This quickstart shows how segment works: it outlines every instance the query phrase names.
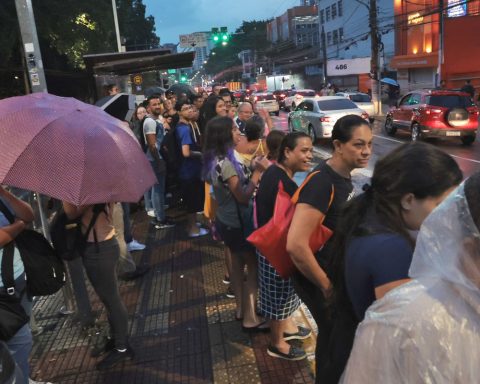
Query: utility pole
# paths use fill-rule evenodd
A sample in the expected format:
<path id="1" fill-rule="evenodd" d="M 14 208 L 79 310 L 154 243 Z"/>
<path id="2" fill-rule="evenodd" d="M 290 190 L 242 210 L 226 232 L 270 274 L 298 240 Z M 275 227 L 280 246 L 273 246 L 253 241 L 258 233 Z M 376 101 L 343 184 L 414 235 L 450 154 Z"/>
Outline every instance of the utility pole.
<path id="1" fill-rule="evenodd" d="M 372 100 L 373 104 L 375 105 L 377 114 L 380 115 L 382 114 L 381 98 L 381 87 L 380 80 L 381 72 L 380 74 L 379 56 L 380 38 L 378 30 L 377 17 L 377 5 L 376 0 L 370 0 L 369 5 L 369 21 L 370 25 L 371 45 L 371 72 L 372 78 L 371 82 Z"/>
<path id="2" fill-rule="evenodd" d="M 118 52 L 122 52 L 121 40 L 120 36 L 118 19 L 117 12 L 116 1 L 114 0 L 112 0 L 112 6 L 114 21 L 116 37 L 117 45 L 117 50 Z"/>
<path id="3" fill-rule="evenodd" d="M 322 52 L 323 70 L 323 81 L 324 85 L 326 85 L 328 76 L 327 71 L 327 57 L 326 40 L 324 27 L 322 24 L 321 35 Z"/>
<path id="4" fill-rule="evenodd" d="M 39 45 L 31 0 L 15 0 L 15 4 L 18 18 L 23 45 L 25 61 L 32 92 L 47 92 L 47 87 L 42 59 Z"/>
<path id="5" fill-rule="evenodd" d="M 32 93 L 41 92 L 48 92 L 43 64 L 37 33 L 32 4 L 31 0 L 15 0 L 15 3 L 23 45 L 26 69 L 28 70 L 28 79 L 30 83 L 30 88 Z M 39 193 L 35 193 L 37 200 L 37 204 L 43 233 L 46 238 L 51 239 L 48 231 L 49 225 L 45 214 L 43 198 Z M 73 292 L 70 284 L 66 284 L 62 289 L 67 311 L 74 311 L 75 303 L 73 296 Z M 35 322 L 33 319 L 33 326 L 35 326 Z"/>
<path id="6" fill-rule="evenodd" d="M 436 87 L 440 87 L 440 81 L 442 80 L 441 75 L 441 71 L 443 63 L 444 41 L 444 0 L 439 0 L 439 41 L 438 58 L 438 62 L 436 78 Z"/>

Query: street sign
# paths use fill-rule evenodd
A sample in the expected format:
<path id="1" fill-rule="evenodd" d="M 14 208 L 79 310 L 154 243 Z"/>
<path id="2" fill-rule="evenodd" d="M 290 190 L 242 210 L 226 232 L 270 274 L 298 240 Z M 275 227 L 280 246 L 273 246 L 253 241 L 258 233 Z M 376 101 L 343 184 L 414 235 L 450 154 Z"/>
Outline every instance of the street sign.
<path id="1" fill-rule="evenodd" d="M 190 34 L 182 35 L 179 36 L 179 47 L 182 48 L 203 47 L 207 47 L 208 35 L 208 33 L 200 32 Z"/>
<path id="2" fill-rule="evenodd" d="M 370 57 L 365 58 L 361 58 L 346 60 L 327 60 L 327 70 L 328 76 L 339 76 L 348 75 L 370 73 Z"/>

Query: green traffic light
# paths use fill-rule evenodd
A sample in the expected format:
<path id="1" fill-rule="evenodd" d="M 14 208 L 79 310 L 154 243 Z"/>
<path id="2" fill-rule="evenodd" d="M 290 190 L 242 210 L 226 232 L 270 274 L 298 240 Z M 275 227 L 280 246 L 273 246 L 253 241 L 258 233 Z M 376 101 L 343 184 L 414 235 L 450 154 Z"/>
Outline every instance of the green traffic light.
<path id="1" fill-rule="evenodd" d="M 229 40 L 228 39 L 228 35 L 227 34 L 223 34 L 222 36 L 222 40 L 225 41 Z"/>
<path id="2" fill-rule="evenodd" d="M 216 34 L 213 38 L 214 41 L 218 41 L 219 39 L 219 38 Z"/>

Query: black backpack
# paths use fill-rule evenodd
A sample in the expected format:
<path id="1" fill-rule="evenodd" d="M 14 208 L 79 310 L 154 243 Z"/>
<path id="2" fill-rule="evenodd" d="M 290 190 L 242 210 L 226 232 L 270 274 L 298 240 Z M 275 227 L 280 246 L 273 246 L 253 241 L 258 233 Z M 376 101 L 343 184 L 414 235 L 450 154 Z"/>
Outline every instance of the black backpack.
<path id="1" fill-rule="evenodd" d="M 83 256 L 87 243 L 87 239 L 90 232 L 93 228 L 100 213 L 105 212 L 105 204 L 94 204 L 92 218 L 88 226 L 85 234 L 83 234 L 81 230 L 82 222 L 81 223 L 82 216 L 73 219 L 69 219 L 62 208 L 58 210 L 53 219 L 50 226 L 50 234 L 53 246 L 61 258 L 68 261 Z M 96 243 L 96 234 L 94 233 Z"/>
<path id="2" fill-rule="evenodd" d="M 24 229 L 15 239 L 15 244 L 19 251 L 24 266 L 26 278 L 26 286 L 28 294 L 32 296 L 44 296 L 53 294 L 62 288 L 66 280 L 65 268 L 62 260 L 54 249 L 41 233 L 29 229 Z M 11 224 L 15 219 L 10 211 L 0 199 L 0 209 Z"/>
<path id="3" fill-rule="evenodd" d="M 160 128 L 156 120 L 151 117 L 147 115 L 142 119 L 142 120 L 140 124 L 140 136 L 139 141 L 144 153 L 148 150 L 148 144 L 146 141 L 145 135 L 144 132 L 144 123 L 147 118 L 150 118 L 155 121 L 156 125 L 156 131 L 155 133 L 157 137 Z"/>

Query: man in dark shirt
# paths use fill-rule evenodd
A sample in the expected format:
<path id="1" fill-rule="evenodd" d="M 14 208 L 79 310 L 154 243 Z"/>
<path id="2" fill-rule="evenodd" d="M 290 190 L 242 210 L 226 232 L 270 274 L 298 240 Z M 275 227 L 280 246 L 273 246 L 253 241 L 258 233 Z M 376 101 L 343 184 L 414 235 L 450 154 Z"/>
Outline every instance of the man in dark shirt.
<path id="1" fill-rule="evenodd" d="M 462 92 L 465 92 L 469 94 L 472 99 L 474 98 L 475 90 L 475 89 L 471 84 L 471 80 L 469 79 L 468 78 L 465 82 L 465 84 L 461 89 Z"/>

